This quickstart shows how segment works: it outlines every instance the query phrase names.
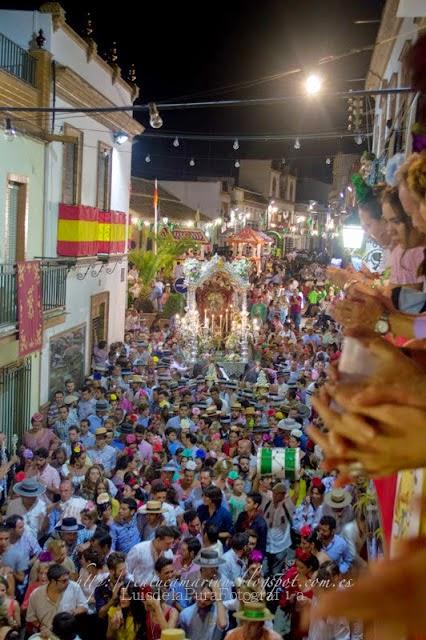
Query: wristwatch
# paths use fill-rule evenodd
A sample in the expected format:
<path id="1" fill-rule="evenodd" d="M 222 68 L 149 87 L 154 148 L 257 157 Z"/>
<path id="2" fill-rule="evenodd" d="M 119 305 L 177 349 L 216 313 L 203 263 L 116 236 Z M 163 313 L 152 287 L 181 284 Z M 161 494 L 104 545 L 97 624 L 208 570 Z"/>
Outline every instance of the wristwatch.
<path id="1" fill-rule="evenodd" d="M 385 313 L 376 321 L 374 328 L 374 331 L 379 334 L 381 335 L 385 335 L 390 332 L 389 314 Z"/>

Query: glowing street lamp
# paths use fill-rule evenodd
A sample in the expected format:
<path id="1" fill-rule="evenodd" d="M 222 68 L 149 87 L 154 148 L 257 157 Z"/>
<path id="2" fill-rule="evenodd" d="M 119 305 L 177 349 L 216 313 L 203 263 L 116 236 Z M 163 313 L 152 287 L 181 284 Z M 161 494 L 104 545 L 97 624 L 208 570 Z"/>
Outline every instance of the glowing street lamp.
<path id="1" fill-rule="evenodd" d="M 322 85 L 322 79 L 319 75 L 315 74 L 310 74 L 305 81 L 305 89 L 308 95 L 314 95 L 318 94 L 321 89 Z"/>

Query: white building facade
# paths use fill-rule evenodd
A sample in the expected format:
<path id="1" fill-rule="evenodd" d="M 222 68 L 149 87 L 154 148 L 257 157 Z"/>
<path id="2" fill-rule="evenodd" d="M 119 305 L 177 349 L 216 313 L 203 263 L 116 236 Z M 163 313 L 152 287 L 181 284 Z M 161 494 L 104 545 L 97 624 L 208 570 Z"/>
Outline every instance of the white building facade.
<path id="1" fill-rule="evenodd" d="M 144 130 L 127 112 L 70 113 L 58 112 L 46 116 L 50 133 L 47 137 L 44 153 L 44 208 L 40 222 L 43 238 L 41 258 L 66 264 L 68 268 L 65 306 L 45 318 L 43 348 L 40 359 L 40 405 L 45 405 L 55 388 L 61 388 L 65 379 L 74 378 L 79 383 L 90 370 L 92 350 L 97 341 L 105 338 L 109 343 L 123 339 L 127 290 L 127 246 L 132 138 Z M 57 109 L 130 106 L 137 95 L 137 88 L 123 80 L 117 64 L 108 64 L 96 54 L 96 44 L 89 38 L 83 39 L 67 25 L 62 7 L 56 3 L 47 3 L 38 11 L 0 11 L 1 31 L 23 47 L 41 30 L 45 40 L 42 47 L 52 56 L 51 75 L 45 82 L 50 91 L 49 104 Z M 117 133 L 125 134 L 128 140 L 117 145 Z"/>

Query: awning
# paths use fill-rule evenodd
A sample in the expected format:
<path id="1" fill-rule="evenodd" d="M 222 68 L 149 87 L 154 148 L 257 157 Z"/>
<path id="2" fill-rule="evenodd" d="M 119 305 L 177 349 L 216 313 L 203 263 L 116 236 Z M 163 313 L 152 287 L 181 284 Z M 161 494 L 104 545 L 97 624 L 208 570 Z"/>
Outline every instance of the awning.
<path id="1" fill-rule="evenodd" d="M 241 230 L 235 234 L 230 237 L 227 241 L 232 244 L 246 243 L 253 244 L 269 244 L 273 242 L 271 238 L 262 232 L 257 231 L 250 227 L 246 227 Z"/>
<path id="2" fill-rule="evenodd" d="M 175 240 L 191 240 L 203 244 L 209 244 L 209 241 L 203 231 L 199 229 L 180 229 L 174 228 L 173 230 L 163 229 L 162 233 L 170 233 Z"/>

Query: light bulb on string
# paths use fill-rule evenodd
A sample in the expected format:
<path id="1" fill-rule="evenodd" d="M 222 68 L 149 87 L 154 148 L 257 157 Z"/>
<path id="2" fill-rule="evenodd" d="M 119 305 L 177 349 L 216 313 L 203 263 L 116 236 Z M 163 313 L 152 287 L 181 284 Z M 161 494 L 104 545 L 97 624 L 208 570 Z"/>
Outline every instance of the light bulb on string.
<path id="1" fill-rule="evenodd" d="M 282 165 L 285 165 L 286 163 L 286 159 L 284 158 L 283 157 L 281 161 Z"/>
<path id="2" fill-rule="evenodd" d="M 158 109 L 155 103 L 149 103 L 148 105 L 150 122 L 150 126 L 153 128 L 158 129 L 156 128 L 161 128 L 163 124 L 163 121 L 158 111 Z"/>
<path id="3" fill-rule="evenodd" d="M 356 144 L 359 145 L 361 145 L 363 141 L 362 135 L 361 134 L 357 134 L 354 139 Z"/>
<path id="4" fill-rule="evenodd" d="M 326 164 L 329 165 L 331 164 L 331 160 L 328 156 L 326 159 Z"/>
<path id="5" fill-rule="evenodd" d="M 173 142 L 173 146 L 176 148 L 177 148 L 181 145 L 180 144 L 178 137 L 176 137 Z"/>
<path id="6" fill-rule="evenodd" d="M 150 154 L 147 154 L 145 158 L 145 162 L 148 163 L 152 162 L 151 161 L 151 159 Z"/>
<path id="7" fill-rule="evenodd" d="M 294 148 L 297 150 L 299 150 L 301 147 L 300 141 L 298 137 L 295 139 Z"/>
<path id="8" fill-rule="evenodd" d="M 235 139 L 233 144 L 233 148 L 235 151 L 239 149 L 239 143 L 238 139 Z"/>
<path id="9" fill-rule="evenodd" d="M 192 167 L 196 166 L 195 165 L 195 161 L 192 157 L 190 161 L 189 160 L 189 165 Z"/>
<path id="10" fill-rule="evenodd" d="M 239 160 L 236 160 L 234 164 L 235 168 L 239 168 L 240 167 L 240 163 Z"/>

